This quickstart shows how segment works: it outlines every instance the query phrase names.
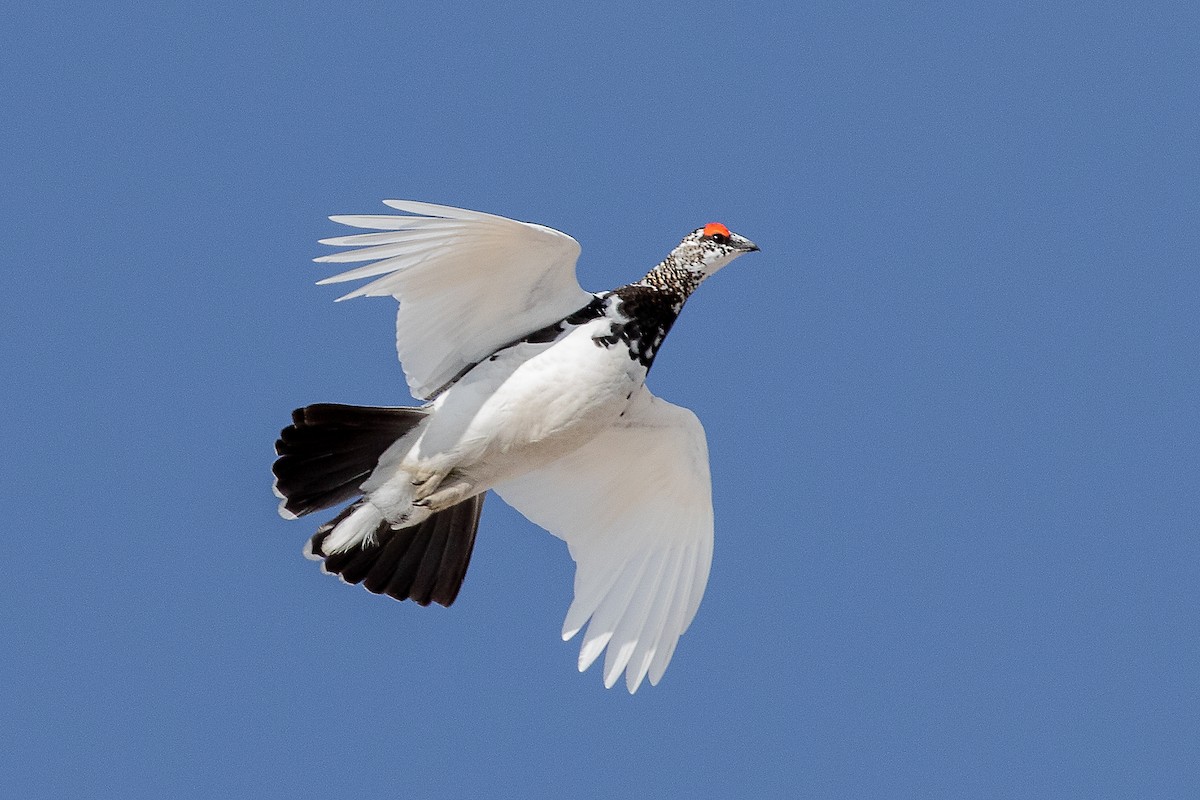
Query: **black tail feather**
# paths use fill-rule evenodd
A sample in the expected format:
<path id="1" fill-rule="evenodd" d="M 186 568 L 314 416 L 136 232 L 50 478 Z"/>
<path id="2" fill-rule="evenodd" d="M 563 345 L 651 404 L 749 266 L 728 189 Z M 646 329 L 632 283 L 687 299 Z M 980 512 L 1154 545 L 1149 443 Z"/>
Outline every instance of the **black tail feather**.
<path id="1" fill-rule="evenodd" d="M 273 466 L 276 492 L 285 500 L 281 507 L 291 515 L 300 516 L 335 505 L 360 495 L 359 487 L 373 471 L 384 451 L 418 424 L 425 415 L 423 410 L 415 408 L 366 407 L 334 404 L 315 404 L 293 411 L 293 424 L 282 430 L 276 445 L 277 459 Z"/>
<path id="2" fill-rule="evenodd" d="M 447 597 L 451 603 L 459 592 L 470 560 L 483 505 L 484 494 L 471 499 L 474 501 L 461 503 L 446 510 L 454 513 L 449 534 L 446 539 L 439 567 L 432 572 L 433 582 L 429 595 L 430 598 Z M 470 530 L 469 536 L 458 533 Z"/>
<path id="3" fill-rule="evenodd" d="M 324 571 L 338 575 L 348 583 L 362 583 L 367 590 L 377 594 L 385 594 L 399 600 L 410 599 L 423 606 L 435 602 L 449 607 L 457 596 L 465 577 L 473 549 L 484 496 L 478 495 L 435 514 L 418 524 L 397 530 L 382 522 L 370 543 L 362 542 L 345 551 L 326 555 L 322 549 L 323 542 L 337 524 L 348 516 L 359 504 L 351 505 L 334 519 L 320 527 L 310 542 L 309 549 L 315 558 L 324 557 Z"/>

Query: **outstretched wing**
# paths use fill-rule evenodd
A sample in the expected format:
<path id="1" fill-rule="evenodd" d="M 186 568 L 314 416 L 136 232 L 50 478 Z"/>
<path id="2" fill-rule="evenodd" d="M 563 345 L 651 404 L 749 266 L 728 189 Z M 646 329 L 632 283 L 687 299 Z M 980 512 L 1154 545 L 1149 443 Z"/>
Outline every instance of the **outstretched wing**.
<path id="1" fill-rule="evenodd" d="M 694 413 L 656 397 L 642 387 L 621 422 L 576 451 L 539 470 L 493 488 L 503 499 L 536 523 L 566 541 L 576 565 L 574 597 L 563 626 L 563 640 L 571 639 L 590 619 L 579 657 L 579 670 L 586 670 L 607 646 L 603 682 L 610 688 L 624 669 L 628 690 L 633 694 L 647 675 L 657 685 L 672 656 L 679 638 L 692 621 L 702 597 L 710 569 L 713 544 L 713 514 L 705 432 Z"/>
<path id="2" fill-rule="evenodd" d="M 397 349 L 413 396 L 424 400 L 434 396 L 466 368 L 514 340 L 557 321 L 589 303 L 594 297 L 580 288 L 574 270 L 581 247 L 572 237 L 547 227 L 468 210 L 413 201 L 383 201 L 410 216 L 386 215 L 333 216 L 333 222 L 382 232 L 323 239 L 320 243 L 357 248 L 315 259 L 320 263 L 373 262 L 318 282 L 324 284 L 368 278 L 376 279 L 341 298 L 391 295 L 401 302 L 397 317 Z"/>

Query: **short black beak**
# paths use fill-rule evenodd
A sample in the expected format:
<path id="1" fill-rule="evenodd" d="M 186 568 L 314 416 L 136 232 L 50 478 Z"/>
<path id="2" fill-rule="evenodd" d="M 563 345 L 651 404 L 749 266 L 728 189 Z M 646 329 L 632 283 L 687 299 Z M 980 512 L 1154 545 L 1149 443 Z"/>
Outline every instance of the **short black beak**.
<path id="1" fill-rule="evenodd" d="M 756 251 L 760 249 L 757 245 L 748 239 L 738 234 L 732 234 L 730 237 L 730 244 L 734 245 L 738 250 L 744 253 Z"/>

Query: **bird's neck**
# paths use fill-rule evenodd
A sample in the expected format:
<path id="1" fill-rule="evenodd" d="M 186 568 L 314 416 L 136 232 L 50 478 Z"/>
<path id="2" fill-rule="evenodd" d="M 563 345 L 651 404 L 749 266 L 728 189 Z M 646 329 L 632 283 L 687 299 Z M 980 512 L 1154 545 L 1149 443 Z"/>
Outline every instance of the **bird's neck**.
<path id="1" fill-rule="evenodd" d="M 629 347 L 631 356 L 649 369 L 660 346 L 673 325 L 687 297 L 667 286 L 641 281 L 615 290 L 612 294 L 613 323 L 609 334 L 598 341 L 611 347 L 622 341 Z"/>
<path id="2" fill-rule="evenodd" d="M 691 268 L 682 262 L 673 252 L 650 271 L 639 283 L 679 297 L 680 306 L 700 284 L 705 276 L 702 271 Z"/>

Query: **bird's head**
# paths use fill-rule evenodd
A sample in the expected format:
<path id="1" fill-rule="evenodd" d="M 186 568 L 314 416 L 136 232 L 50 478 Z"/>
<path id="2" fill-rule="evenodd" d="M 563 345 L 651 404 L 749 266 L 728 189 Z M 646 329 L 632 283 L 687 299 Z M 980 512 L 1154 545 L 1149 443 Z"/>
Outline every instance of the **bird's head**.
<path id="1" fill-rule="evenodd" d="M 746 253 L 759 250 L 758 246 L 748 239 L 730 231 L 728 227 L 718 222 L 711 222 L 698 229 L 685 238 L 680 247 L 691 245 L 697 253 L 700 263 L 704 265 L 706 276 L 713 274 L 739 256 Z"/>
<path id="2" fill-rule="evenodd" d="M 712 222 L 688 234 L 681 242 L 648 277 L 652 283 L 663 283 L 686 295 L 691 293 L 703 280 L 717 272 L 739 256 L 760 249 L 754 243 L 744 237 L 732 232 L 722 223 Z"/>

